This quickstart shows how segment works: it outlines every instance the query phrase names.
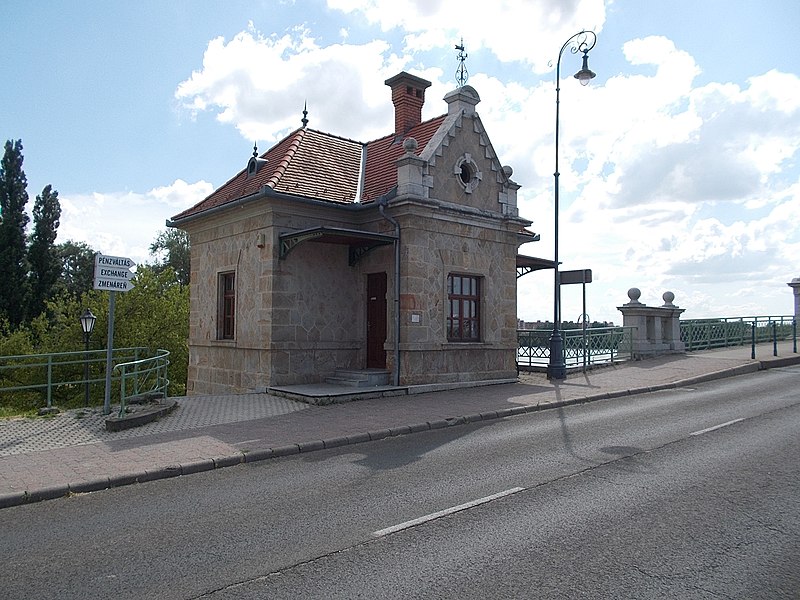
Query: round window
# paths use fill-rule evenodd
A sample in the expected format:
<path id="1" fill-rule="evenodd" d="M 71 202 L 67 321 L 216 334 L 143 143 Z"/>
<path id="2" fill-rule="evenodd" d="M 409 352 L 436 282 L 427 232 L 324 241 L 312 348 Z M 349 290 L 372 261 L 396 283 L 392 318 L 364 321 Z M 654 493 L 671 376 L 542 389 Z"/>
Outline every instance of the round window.
<path id="1" fill-rule="evenodd" d="M 478 185 L 482 178 L 482 175 L 478 168 L 478 166 L 469 154 L 464 154 L 456 163 L 454 170 L 455 174 L 467 193 L 471 193 Z"/>
<path id="2" fill-rule="evenodd" d="M 469 184 L 472 179 L 473 175 L 472 171 L 467 163 L 462 163 L 461 168 L 460 177 L 461 181 L 465 184 Z"/>

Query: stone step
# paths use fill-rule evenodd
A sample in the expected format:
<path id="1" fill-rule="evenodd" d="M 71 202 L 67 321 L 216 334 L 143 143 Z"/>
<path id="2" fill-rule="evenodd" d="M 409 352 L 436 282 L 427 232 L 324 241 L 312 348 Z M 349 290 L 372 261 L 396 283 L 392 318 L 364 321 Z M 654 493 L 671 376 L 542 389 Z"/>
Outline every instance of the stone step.
<path id="1" fill-rule="evenodd" d="M 337 369 L 335 376 L 326 378 L 326 382 L 332 384 L 358 388 L 388 386 L 390 379 L 390 372 L 383 369 L 367 369 L 363 370 L 345 369 Z"/>

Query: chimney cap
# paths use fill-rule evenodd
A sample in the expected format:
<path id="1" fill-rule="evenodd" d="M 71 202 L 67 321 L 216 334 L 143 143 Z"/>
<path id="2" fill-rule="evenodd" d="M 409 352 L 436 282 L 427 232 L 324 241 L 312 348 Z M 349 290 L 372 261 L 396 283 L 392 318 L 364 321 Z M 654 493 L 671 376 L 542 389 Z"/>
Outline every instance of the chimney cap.
<path id="1" fill-rule="evenodd" d="M 419 77 L 404 71 L 384 81 L 385 85 L 392 87 L 399 83 L 415 85 L 415 86 L 423 89 L 423 90 L 431 86 L 431 82 Z"/>

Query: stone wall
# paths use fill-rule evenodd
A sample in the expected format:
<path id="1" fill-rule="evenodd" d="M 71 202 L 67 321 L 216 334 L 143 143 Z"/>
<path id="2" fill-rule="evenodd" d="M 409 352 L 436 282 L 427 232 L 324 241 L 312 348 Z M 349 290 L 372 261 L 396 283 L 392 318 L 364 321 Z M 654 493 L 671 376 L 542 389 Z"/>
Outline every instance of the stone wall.
<path id="1" fill-rule="evenodd" d="M 397 206 L 402 229 L 402 277 L 401 320 L 403 328 L 401 339 L 401 383 L 416 384 L 507 378 L 516 375 L 516 235 L 503 227 L 503 221 L 476 217 L 408 202 Z M 449 274 L 473 275 L 481 278 L 481 342 L 453 343 L 447 340 L 447 319 L 449 312 L 447 293 L 447 278 Z"/>
<path id="2" fill-rule="evenodd" d="M 192 266 L 190 313 L 190 349 L 187 391 L 191 394 L 222 393 L 262 390 L 269 386 L 319 382 L 334 374 L 337 368 L 362 368 L 365 362 L 366 323 L 365 318 L 366 273 L 387 272 L 390 287 L 389 298 L 393 293 L 393 253 L 390 246 L 373 250 L 354 267 L 349 266 L 347 245 L 306 242 L 299 244 L 284 259 L 280 258 L 280 233 L 317 226 L 356 228 L 385 232 L 389 224 L 374 214 L 348 214 L 316 207 L 316 212 L 289 204 L 265 201 L 242 209 L 197 221 L 188 227 L 191 238 Z M 236 271 L 236 331 L 234 340 L 218 339 L 217 305 L 219 273 Z"/>

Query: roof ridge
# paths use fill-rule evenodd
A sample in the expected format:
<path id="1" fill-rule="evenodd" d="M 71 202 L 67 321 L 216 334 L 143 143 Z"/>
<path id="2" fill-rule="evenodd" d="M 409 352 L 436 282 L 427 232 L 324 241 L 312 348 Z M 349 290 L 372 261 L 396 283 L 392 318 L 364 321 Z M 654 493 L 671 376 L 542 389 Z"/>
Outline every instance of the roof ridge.
<path id="1" fill-rule="evenodd" d="M 324 131 L 311 128 L 305 128 L 310 132 L 322 135 L 330 138 L 334 138 L 340 140 L 356 144 L 363 145 L 366 143 L 355 139 L 339 135 Z"/>
<path id="2" fill-rule="evenodd" d="M 442 114 L 425 120 L 412 127 L 407 133 L 415 129 L 433 122 L 447 116 L 447 112 Z M 406 135 L 402 136 L 399 136 L 395 133 L 392 133 L 385 135 L 366 142 L 366 144 L 372 144 L 383 140 L 390 139 L 394 139 L 400 137 L 406 137 Z"/>
<path id="3" fill-rule="evenodd" d="M 289 164 L 296 153 L 305 135 L 307 128 L 300 128 L 294 132 L 294 138 L 291 142 L 284 155 L 278 162 L 271 176 L 265 185 L 274 189 L 284 175 Z"/>

